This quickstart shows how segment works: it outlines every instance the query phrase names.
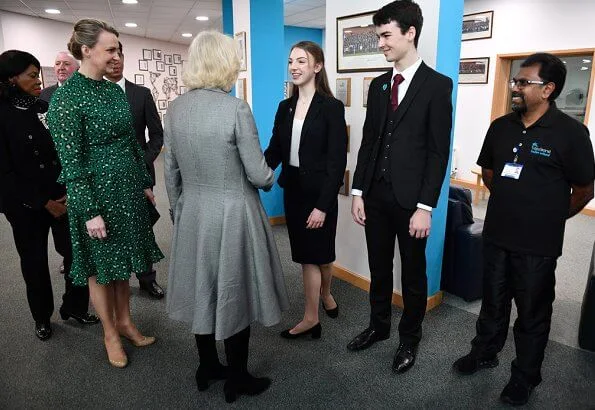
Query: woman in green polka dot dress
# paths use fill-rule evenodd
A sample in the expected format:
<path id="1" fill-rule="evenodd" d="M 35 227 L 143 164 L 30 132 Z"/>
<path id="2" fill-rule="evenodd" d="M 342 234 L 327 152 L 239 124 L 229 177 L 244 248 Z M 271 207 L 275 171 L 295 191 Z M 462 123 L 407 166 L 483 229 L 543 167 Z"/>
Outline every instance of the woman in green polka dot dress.
<path id="1" fill-rule="evenodd" d="M 150 222 L 147 198 L 154 203 L 154 197 L 150 188 L 152 184 L 145 167 L 141 149 L 135 139 L 132 116 L 125 95 L 119 86 L 102 78 L 118 58 L 118 31 L 99 20 L 84 19 L 75 24 L 69 48 L 74 57 L 82 61 L 80 68 L 53 96 L 47 118 L 63 168 L 60 179 L 67 186 L 69 219 L 73 250 L 73 262 L 70 274 L 75 284 L 83 285 L 88 282 L 92 301 L 103 325 L 104 339 L 109 361 L 114 367 L 126 367 L 127 357 L 123 349 L 120 336 L 127 337 L 135 346 L 145 346 L 153 343 L 155 338 L 142 335 L 131 320 L 129 306 L 129 279 L 131 272 L 144 272 L 152 264 L 164 257 L 156 244 Z"/>

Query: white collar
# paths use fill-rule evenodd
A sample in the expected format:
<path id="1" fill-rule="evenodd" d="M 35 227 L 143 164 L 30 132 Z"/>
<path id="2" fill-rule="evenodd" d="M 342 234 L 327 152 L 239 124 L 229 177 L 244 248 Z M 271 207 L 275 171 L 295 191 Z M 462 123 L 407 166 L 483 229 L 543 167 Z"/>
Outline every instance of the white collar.
<path id="1" fill-rule="evenodd" d="M 421 58 L 418 58 L 413 64 L 404 70 L 400 72 L 395 68 L 397 67 L 393 67 L 392 77 L 393 79 L 396 74 L 401 74 L 405 80 L 406 81 L 411 81 L 416 72 L 423 62 Z"/>

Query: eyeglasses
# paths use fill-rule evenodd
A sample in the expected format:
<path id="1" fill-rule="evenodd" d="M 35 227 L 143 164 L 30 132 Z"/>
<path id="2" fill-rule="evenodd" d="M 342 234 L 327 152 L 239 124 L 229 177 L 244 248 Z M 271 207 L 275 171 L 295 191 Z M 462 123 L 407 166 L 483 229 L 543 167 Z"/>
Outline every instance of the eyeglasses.
<path id="1" fill-rule="evenodd" d="M 539 80 L 516 79 L 514 78 L 509 81 L 509 85 L 511 89 L 515 87 L 516 86 L 519 88 L 523 88 L 530 84 L 546 85 L 546 82 Z"/>

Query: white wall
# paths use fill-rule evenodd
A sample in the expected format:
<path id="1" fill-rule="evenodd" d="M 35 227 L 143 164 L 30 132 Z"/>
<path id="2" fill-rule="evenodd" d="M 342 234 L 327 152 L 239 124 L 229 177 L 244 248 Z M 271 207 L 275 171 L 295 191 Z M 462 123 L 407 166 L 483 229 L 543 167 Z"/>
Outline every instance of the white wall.
<path id="1" fill-rule="evenodd" d="M 465 0 L 465 14 L 494 10 L 492 38 L 462 42 L 461 58 L 490 57 L 489 84 L 463 84 L 458 86 L 457 107 L 454 130 L 454 144 L 457 149 L 458 173 L 457 178 L 474 181 L 475 177 L 470 171 L 475 165 L 486 132 L 489 128 L 494 84 L 496 54 L 502 54 L 585 48 L 593 48 L 595 44 L 595 25 L 593 21 L 595 14 L 595 1 L 575 0 L 566 0 L 562 3 L 558 0 Z M 592 140 L 595 146 L 595 111 L 592 107 L 587 116 Z M 595 208 L 595 201 L 591 201 L 588 207 Z"/>
<path id="2" fill-rule="evenodd" d="M 353 222 L 350 212 L 351 206 L 351 197 L 339 195 L 339 213 L 336 244 L 337 259 L 335 264 L 370 279 L 367 257 L 367 250 L 363 228 Z M 337 52 L 336 47 L 336 18 L 376 10 L 386 4 L 388 0 L 327 0 L 326 7 L 325 52 L 326 62 L 326 67 L 332 91 L 336 90 L 336 79 L 339 75 L 336 71 Z M 384 72 L 367 72 L 365 73 L 340 73 L 341 78 L 351 78 L 351 107 L 346 107 L 346 120 L 350 128 L 350 151 L 348 155 L 347 168 L 352 179 L 357 159 L 357 153 L 361 143 L 363 122 L 365 118 L 366 110 L 363 106 L 363 77 L 377 77 Z M 422 9 L 424 22 L 418 47 L 421 57 L 431 67 L 435 67 L 438 33 L 438 23 L 440 0 L 416 0 Z M 396 290 L 400 290 L 400 264 L 396 255 L 394 284 Z"/>
<path id="3" fill-rule="evenodd" d="M 57 51 L 67 50 L 67 45 L 72 32 L 72 25 L 56 21 L 6 12 L 0 12 L 0 38 L 4 41 L 0 50 L 17 49 L 29 52 L 39 59 L 42 66 L 53 66 Z M 122 42 L 125 56 L 125 66 L 124 75 L 129 81 L 134 82 L 135 74 L 144 74 L 146 87 L 151 88 L 148 71 L 138 71 L 138 60 L 143 58 L 142 49 L 156 49 L 161 50 L 163 54 L 180 54 L 184 61 L 187 57 L 187 46 L 123 34 L 119 39 Z M 159 93 L 158 99 L 167 99 L 162 89 L 164 77 L 170 77 L 167 65 L 165 70 L 155 83 L 155 87 Z M 181 76 L 181 65 L 178 65 L 178 86 L 182 85 Z M 149 71 L 155 71 L 154 66 L 149 61 Z M 175 98 L 173 94 L 169 98 Z"/>
<path id="4" fill-rule="evenodd" d="M 234 34 L 242 32 L 246 32 L 246 41 L 247 71 L 242 71 L 238 74 L 240 79 L 246 79 L 246 87 L 247 101 L 250 106 L 252 106 L 252 87 L 251 64 L 251 43 L 250 20 L 250 0 L 233 0 L 233 26 Z M 238 91 L 236 89 L 236 96 L 238 95 Z"/>

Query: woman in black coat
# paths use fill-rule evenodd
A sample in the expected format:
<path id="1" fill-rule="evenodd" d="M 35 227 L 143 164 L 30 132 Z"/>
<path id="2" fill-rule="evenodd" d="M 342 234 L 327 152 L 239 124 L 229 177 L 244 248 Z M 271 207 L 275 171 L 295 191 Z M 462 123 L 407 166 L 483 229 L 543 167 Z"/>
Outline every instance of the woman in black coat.
<path id="1" fill-rule="evenodd" d="M 347 134 L 343 104 L 332 96 L 325 71 L 323 50 L 316 44 L 307 40 L 293 45 L 289 58 L 289 69 L 293 83 L 293 96 L 281 102 L 276 113 L 273 134 L 265 155 L 268 165 L 274 169 L 281 163 L 282 169 L 278 182 L 284 189 L 284 205 L 293 261 L 302 265 L 305 296 L 305 311 L 303 320 L 294 327 L 281 333 L 282 337 L 290 339 L 309 334 L 315 339 L 320 338 L 321 330 L 318 314 L 319 299 L 322 299 L 323 308 L 329 316 L 335 318 L 338 314 L 338 306 L 330 292 L 332 263 L 335 259 L 335 240 L 338 211 L 337 195 L 342 183 L 346 164 Z"/>
<path id="2" fill-rule="evenodd" d="M 84 324 L 98 323 L 98 317 L 88 314 L 89 293 L 87 287 L 74 287 L 68 274 L 72 259 L 67 214 L 65 187 L 57 182 L 61 169 L 50 133 L 45 122 L 48 104 L 38 98 L 41 90 L 39 77 L 40 63 L 35 57 L 24 51 L 10 50 L 0 54 L 0 200 L 3 212 L 11 225 L 15 243 L 20 259 L 29 305 L 35 324 L 35 335 L 42 340 L 48 339 L 52 333 L 50 321 L 54 306 L 48 261 L 48 235 L 51 228 L 56 250 L 64 259 L 66 289 L 60 311 L 61 317 L 65 320 L 71 317 Z"/>

